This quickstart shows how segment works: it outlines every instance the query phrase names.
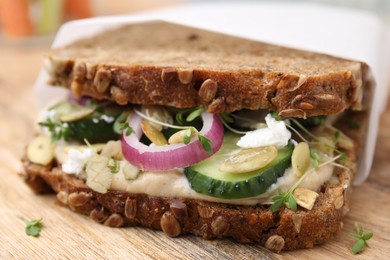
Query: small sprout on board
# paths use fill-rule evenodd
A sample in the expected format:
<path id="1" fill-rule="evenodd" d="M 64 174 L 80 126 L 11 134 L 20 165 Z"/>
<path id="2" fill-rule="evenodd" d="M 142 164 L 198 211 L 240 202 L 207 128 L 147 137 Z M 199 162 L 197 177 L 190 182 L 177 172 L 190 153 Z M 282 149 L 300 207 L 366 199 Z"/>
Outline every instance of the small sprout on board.
<path id="1" fill-rule="evenodd" d="M 25 228 L 25 233 L 29 236 L 38 237 L 41 231 L 43 226 L 42 221 L 42 219 L 38 219 L 40 220 L 35 220 L 27 221 L 25 220 L 26 227 Z"/>
<path id="2" fill-rule="evenodd" d="M 355 243 L 352 248 L 352 252 L 355 254 L 361 253 L 364 249 L 365 247 L 369 247 L 367 241 L 373 237 L 373 233 L 371 232 L 364 233 L 363 227 L 358 225 L 355 221 L 355 225 L 356 233 L 351 233 L 351 237 L 352 236 L 357 239 L 358 239 Z"/>

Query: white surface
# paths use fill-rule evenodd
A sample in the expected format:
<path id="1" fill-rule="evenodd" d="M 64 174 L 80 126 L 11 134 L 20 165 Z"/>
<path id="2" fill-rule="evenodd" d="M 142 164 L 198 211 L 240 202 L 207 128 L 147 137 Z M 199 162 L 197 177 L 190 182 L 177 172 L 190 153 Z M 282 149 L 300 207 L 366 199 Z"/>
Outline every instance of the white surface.
<path id="1" fill-rule="evenodd" d="M 367 178 L 371 168 L 377 135 L 379 116 L 385 107 L 387 96 L 387 85 L 389 81 L 390 61 L 390 39 L 388 30 L 377 17 L 369 13 L 325 6 L 302 3 L 281 3 L 277 4 L 248 2 L 220 3 L 205 3 L 189 5 L 129 16 L 104 17 L 70 22 L 61 27 L 54 42 L 53 47 L 62 46 L 79 38 L 89 36 L 105 29 L 126 23 L 150 20 L 163 20 L 253 39 L 330 54 L 363 61 L 369 64 L 377 83 L 377 87 L 374 97 L 374 102 L 370 117 L 370 126 L 365 149 L 359 165 L 358 174 L 355 180 L 355 184 L 359 184 Z M 57 89 L 49 88 L 44 84 L 47 78 L 44 72 L 41 72 L 36 83 L 38 100 L 41 107 L 54 95 L 65 92 Z"/>

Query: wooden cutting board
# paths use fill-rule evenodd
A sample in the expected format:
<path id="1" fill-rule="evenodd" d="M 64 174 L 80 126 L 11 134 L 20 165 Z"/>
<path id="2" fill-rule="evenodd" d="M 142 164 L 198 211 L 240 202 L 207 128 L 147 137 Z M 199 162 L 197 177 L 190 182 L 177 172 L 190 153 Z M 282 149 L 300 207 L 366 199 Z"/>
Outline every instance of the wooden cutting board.
<path id="1" fill-rule="evenodd" d="M 369 179 L 362 185 L 354 189 L 351 210 L 345 219 L 343 231 L 333 240 L 327 244 L 310 249 L 274 254 L 258 245 L 241 245 L 229 240 L 206 241 L 192 236 L 184 236 L 174 239 L 167 237 L 164 233 L 136 228 L 109 228 L 92 221 L 87 217 L 76 214 L 55 204 L 53 195 L 37 196 L 25 185 L 19 174 L 22 170 L 19 159 L 22 155 L 25 145 L 34 133 L 34 120 L 37 113 L 34 106 L 33 85 L 42 64 L 42 58 L 48 48 L 39 47 L 19 48 L 7 46 L 0 46 L 0 219 L 0 259 L 7 259 L 126 259 L 274 259 L 346 259 L 355 257 L 350 251 L 355 240 L 348 234 L 353 231 L 353 222 L 358 222 L 368 231 L 374 231 L 374 237 L 369 241 L 370 247 L 355 259 L 384 259 L 390 256 L 390 133 L 390 105 L 382 118 L 374 164 Z M 21 219 L 43 219 L 44 227 L 39 238 L 28 237 L 24 231 L 24 223 Z"/>

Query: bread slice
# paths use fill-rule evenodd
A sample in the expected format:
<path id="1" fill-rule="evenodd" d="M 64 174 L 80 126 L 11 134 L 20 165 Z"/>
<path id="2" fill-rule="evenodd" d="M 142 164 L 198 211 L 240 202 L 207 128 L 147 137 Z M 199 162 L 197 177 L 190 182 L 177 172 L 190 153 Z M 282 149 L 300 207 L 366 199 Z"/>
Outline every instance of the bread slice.
<path id="1" fill-rule="evenodd" d="M 207 239 L 222 238 L 232 238 L 242 243 L 258 243 L 273 251 L 290 250 L 301 248 L 309 248 L 327 241 L 337 234 L 342 226 L 341 219 L 349 211 L 350 186 L 353 175 L 355 171 L 353 150 L 348 153 L 351 160 L 347 166 L 351 169 L 351 173 L 344 169 L 337 169 L 338 182 L 325 184 L 319 192 L 319 196 L 312 210 L 307 210 L 300 208 L 295 212 L 285 208 L 273 214 L 268 206 L 241 206 L 178 198 L 156 197 L 140 194 L 133 194 L 122 191 L 111 190 L 104 194 L 98 193 L 86 186 L 85 182 L 74 175 L 62 173 L 62 169 L 54 164 L 46 167 L 29 162 L 28 159 L 24 159 L 25 175 L 26 182 L 37 193 L 55 192 L 57 200 L 60 204 L 69 208 L 73 211 L 89 216 L 95 221 L 111 227 L 140 226 L 163 231 L 169 236 L 174 237 L 184 234 L 193 234 Z"/>
<path id="2" fill-rule="evenodd" d="M 181 108 L 203 106 L 211 113 L 221 113 L 244 109 L 271 109 L 286 117 L 306 117 L 320 115 L 336 114 L 350 108 L 354 110 L 362 109 L 363 94 L 368 85 L 367 67 L 365 63 L 338 58 L 327 55 L 287 48 L 164 22 L 151 22 L 128 25 L 99 34 L 91 38 L 79 40 L 65 47 L 54 50 L 45 63 L 50 76 L 50 84 L 70 88 L 75 96 L 86 95 L 99 99 L 113 100 L 120 104 L 156 104 Z"/>

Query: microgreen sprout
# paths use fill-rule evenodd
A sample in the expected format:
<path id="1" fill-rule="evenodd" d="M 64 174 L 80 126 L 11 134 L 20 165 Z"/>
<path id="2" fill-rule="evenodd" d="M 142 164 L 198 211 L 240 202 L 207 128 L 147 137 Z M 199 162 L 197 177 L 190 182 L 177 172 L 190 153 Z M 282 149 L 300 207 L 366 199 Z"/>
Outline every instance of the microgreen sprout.
<path id="1" fill-rule="evenodd" d="M 124 131 L 125 131 L 125 135 L 128 136 L 132 133 L 134 132 L 134 131 L 128 122 L 129 118 L 131 115 L 130 111 L 126 111 L 117 117 L 117 118 L 114 123 L 113 128 L 114 132 L 118 134 L 120 134 Z"/>
<path id="2" fill-rule="evenodd" d="M 125 135 L 128 136 L 132 133 L 134 132 L 134 131 L 131 126 L 130 126 L 128 122 L 125 122 L 120 128 L 121 131 L 125 131 Z"/>
<path id="3" fill-rule="evenodd" d="M 230 131 L 236 134 L 243 135 L 244 135 L 248 132 L 246 131 L 242 131 L 235 129 L 229 125 L 227 121 L 224 120 L 226 119 L 222 116 L 218 117 L 220 118 L 224 126 Z"/>
<path id="4" fill-rule="evenodd" d="M 316 170 L 319 166 L 319 158 L 320 160 L 318 153 L 316 149 L 312 148 L 310 148 L 310 155 L 313 161 L 313 166 Z"/>
<path id="5" fill-rule="evenodd" d="M 192 134 L 192 129 L 188 128 L 190 129 L 185 130 L 184 136 L 183 139 L 183 143 L 186 144 L 190 143 Z"/>
<path id="6" fill-rule="evenodd" d="M 316 169 L 312 168 L 311 169 L 305 172 L 294 184 L 290 189 L 284 192 L 279 192 L 279 194 L 272 197 L 272 201 L 273 203 L 271 206 L 271 211 L 274 212 L 278 210 L 282 205 L 284 205 L 288 208 L 294 211 L 297 209 L 296 202 L 295 198 L 293 194 L 294 190 L 300 185 L 304 178 L 315 170 Z M 335 161 L 340 158 L 340 154 L 320 164 L 318 167 L 321 167 L 334 162 Z"/>
<path id="7" fill-rule="evenodd" d="M 221 115 L 221 116 L 224 122 L 225 121 L 227 123 L 232 123 L 234 122 L 233 115 L 234 114 L 228 113 L 224 113 L 222 114 Z"/>
<path id="8" fill-rule="evenodd" d="M 199 108 L 193 109 L 184 109 L 176 113 L 175 117 L 178 124 L 183 125 L 186 123 L 184 122 L 191 122 L 200 116 L 204 111 L 204 109 L 200 107 Z M 187 114 L 188 114 L 186 118 L 183 117 Z"/>
<path id="9" fill-rule="evenodd" d="M 187 116 L 186 120 L 187 122 L 191 122 L 200 116 L 204 111 L 204 109 L 202 108 L 198 108 L 194 110 Z"/>
<path id="10" fill-rule="evenodd" d="M 42 219 L 38 219 L 40 220 L 36 220 L 26 221 L 25 219 L 25 225 L 26 223 L 25 229 L 25 233 L 29 236 L 38 237 L 41 231 L 43 226 L 42 221 Z"/>
<path id="11" fill-rule="evenodd" d="M 356 233 L 351 233 L 351 237 L 352 236 L 357 239 L 358 239 L 355 243 L 352 248 L 352 252 L 355 254 L 357 254 L 363 251 L 365 247 L 369 247 L 367 241 L 373 237 L 373 233 L 372 232 L 364 233 L 363 227 L 358 225 L 356 222 L 355 225 Z"/>
<path id="12" fill-rule="evenodd" d="M 340 155 L 340 162 L 341 164 L 345 164 L 345 162 L 349 160 L 349 157 L 343 152 L 336 148 L 337 144 L 340 140 L 341 137 L 346 138 L 344 134 L 340 131 L 334 127 L 328 124 L 323 125 L 334 132 L 334 136 L 335 140 L 334 144 L 328 144 L 321 142 L 320 138 L 311 133 L 301 124 L 296 120 L 295 119 L 291 119 L 292 122 L 296 125 L 306 134 L 311 137 L 314 141 L 315 142 L 310 142 L 306 139 L 294 129 L 291 125 L 287 125 L 289 129 L 294 131 L 302 140 L 310 144 L 316 143 L 317 142 L 321 143 L 326 146 L 327 146 L 333 150 L 339 155 Z M 311 154 L 311 155 L 314 160 L 313 154 Z"/>
<path id="13" fill-rule="evenodd" d="M 271 206 L 271 211 L 274 212 L 275 212 L 284 204 L 285 206 L 293 211 L 296 211 L 297 209 L 297 205 L 296 200 L 293 194 L 289 191 L 283 192 L 279 191 L 278 195 L 272 197 L 273 204 Z"/>
<path id="14" fill-rule="evenodd" d="M 45 121 L 39 122 L 38 124 L 43 127 L 46 127 L 51 134 L 51 138 L 53 142 L 56 141 L 63 139 L 68 141 L 70 133 L 69 125 L 66 123 L 64 123 L 48 117 Z"/>

